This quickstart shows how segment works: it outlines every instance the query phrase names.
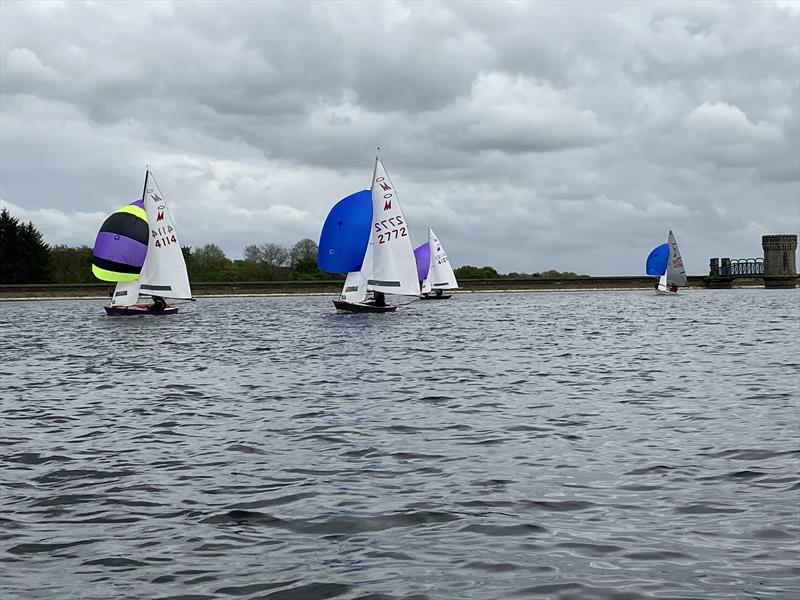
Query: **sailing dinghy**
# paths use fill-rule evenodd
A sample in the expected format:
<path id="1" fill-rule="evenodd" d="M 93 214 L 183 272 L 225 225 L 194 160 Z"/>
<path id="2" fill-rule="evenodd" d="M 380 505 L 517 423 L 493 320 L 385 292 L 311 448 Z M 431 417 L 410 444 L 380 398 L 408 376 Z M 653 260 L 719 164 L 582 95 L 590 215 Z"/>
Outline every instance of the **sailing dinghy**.
<path id="1" fill-rule="evenodd" d="M 444 295 L 442 290 L 454 289 L 458 288 L 457 280 L 441 243 L 431 228 L 428 229 L 428 241 L 414 250 L 418 276 L 421 288 L 420 299 L 426 300 L 435 299 L 449 299 L 451 295 Z"/>
<path id="2" fill-rule="evenodd" d="M 688 282 L 681 255 L 672 231 L 670 229 L 667 243 L 662 244 L 653 249 L 647 258 L 646 271 L 648 275 L 658 276 L 659 280 L 655 287 L 657 294 L 677 294 L 679 287 L 688 287 Z"/>
<path id="3" fill-rule="evenodd" d="M 359 313 L 383 313 L 396 311 L 397 306 L 385 303 L 384 294 L 419 296 L 420 292 L 415 260 L 408 229 L 396 192 L 380 159 L 376 157 L 371 188 L 343 199 L 332 209 L 325 222 L 319 244 L 318 265 L 322 270 L 347 274 L 340 298 L 333 301 L 338 312 Z"/>
<path id="4" fill-rule="evenodd" d="M 95 242 L 92 261 L 92 271 L 98 279 L 117 283 L 110 305 L 104 307 L 108 316 L 166 315 L 178 313 L 178 307 L 166 305 L 164 298 L 192 300 L 192 296 L 186 267 L 174 223 L 163 196 L 149 168 L 146 172 L 142 199 L 126 205 L 108 217 L 101 227 Z M 139 301 L 148 295 L 154 299 L 152 303 Z"/>

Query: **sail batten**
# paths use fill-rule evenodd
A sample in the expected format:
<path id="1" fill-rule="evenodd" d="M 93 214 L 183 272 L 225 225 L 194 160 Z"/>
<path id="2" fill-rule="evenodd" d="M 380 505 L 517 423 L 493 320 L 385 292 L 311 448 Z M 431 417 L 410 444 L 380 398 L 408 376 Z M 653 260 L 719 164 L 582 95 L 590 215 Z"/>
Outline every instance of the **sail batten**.
<path id="1" fill-rule="evenodd" d="M 393 287 L 402 287 L 402 282 L 398 281 L 373 280 L 367 280 L 368 285 L 376 286 Z"/>

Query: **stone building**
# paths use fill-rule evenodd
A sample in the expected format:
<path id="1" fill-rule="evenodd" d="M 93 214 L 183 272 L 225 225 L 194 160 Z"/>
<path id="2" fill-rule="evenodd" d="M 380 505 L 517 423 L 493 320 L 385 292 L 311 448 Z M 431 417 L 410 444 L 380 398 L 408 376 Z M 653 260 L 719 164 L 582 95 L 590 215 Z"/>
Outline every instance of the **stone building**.
<path id="1" fill-rule="evenodd" d="M 764 254 L 764 282 L 765 288 L 796 288 L 798 276 L 796 266 L 797 235 L 791 234 L 762 236 L 762 246 Z"/>

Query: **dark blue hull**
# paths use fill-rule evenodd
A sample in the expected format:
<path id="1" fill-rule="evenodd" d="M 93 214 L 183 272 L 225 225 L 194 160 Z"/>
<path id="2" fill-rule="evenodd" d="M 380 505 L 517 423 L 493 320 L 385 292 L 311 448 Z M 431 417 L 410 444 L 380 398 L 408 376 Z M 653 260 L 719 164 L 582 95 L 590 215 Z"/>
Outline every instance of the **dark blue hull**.
<path id="1" fill-rule="evenodd" d="M 146 307 L 140 307 L 132 306 L 128 307 L 116 306 L 105 306 L 104 308 L 108 316 L 139 316 L 143 315 L 160 316 L 176 314 L 178 311 L 178 307 L 170 307 L 160 310 L 153 310 Z"/>

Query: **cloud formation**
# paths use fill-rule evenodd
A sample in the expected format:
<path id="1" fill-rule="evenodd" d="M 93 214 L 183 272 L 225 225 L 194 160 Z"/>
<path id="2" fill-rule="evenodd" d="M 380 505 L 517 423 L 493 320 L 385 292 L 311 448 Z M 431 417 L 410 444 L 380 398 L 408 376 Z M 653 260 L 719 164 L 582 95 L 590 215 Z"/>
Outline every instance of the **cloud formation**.
<path id="1" fill-rule="evenodd" d="M 705 273 L 709 256 L 759 257 L 761 233 L 798 233 L 800 220 L 800 16 L 797 3 L 703 2 L 446 3 L 442 2 L 254 2 L 194 3 L 1 2 L 0 6 L 0 199 L 18 215 L 36 222 L 50 243 L 90 244 L 105 214 L 139 196 L 146 163 L 154 170 L 187 245 L 217 242 L 234 258 L 250 243 L 292 243 L 305 236 L 316 239 L 328 208 L 338 199 L 368 186 L 376 145 L 398 190 L 416 243 L 423 241 L 428 225 L 436 230 L 454 264 L 493 265 L 502 271 L 569 270 L 594 274 L 641 274 L 647 253 L 674 229 L 690 273 Z"/>

